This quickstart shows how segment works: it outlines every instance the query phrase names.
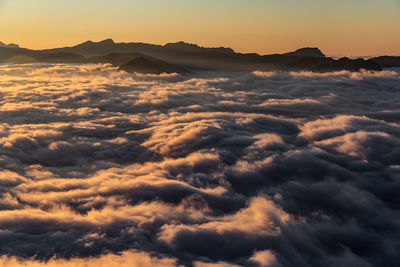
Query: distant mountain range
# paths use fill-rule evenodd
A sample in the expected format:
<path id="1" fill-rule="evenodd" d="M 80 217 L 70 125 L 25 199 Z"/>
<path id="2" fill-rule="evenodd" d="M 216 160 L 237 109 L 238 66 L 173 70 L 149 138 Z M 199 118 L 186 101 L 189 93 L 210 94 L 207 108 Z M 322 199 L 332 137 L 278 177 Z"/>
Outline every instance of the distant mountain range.
<path id="1" fill-rule="evenodd" d="M 263 55 L 252 53 L 236 53 L 233 49 L 221 47 L 215 48 L 206 48 L 184 42 L 170 43 L 163 45 L 158 45 L 142 43 L 116 43 L 110 39 L 98 42 L 87 41 L 76 46 L 42 50 L 33 50 L 22 48 L 14 44 L 7 45 L 0 42 L 0 63 L 31 63 L 35 62 L 52 63 L 109 63 L 125 71 L 149 74 L 172 73 L 188 74 L 203 70 L 236 71 L 252 71 L 256 70 L 265 71 L 301 71 L 326 72 L 346 70 L 353 71 L 360 71 L 361 69 L 378 71 L 390 67 L 400 67 L 400 57 L 390 56 L 378 57 L 366 60 L 361 58 L 357 59 L 342 58 L 338 59 L 327 57 L 317 48 L 303 48 L 293 52 L 283 54 Z"/>

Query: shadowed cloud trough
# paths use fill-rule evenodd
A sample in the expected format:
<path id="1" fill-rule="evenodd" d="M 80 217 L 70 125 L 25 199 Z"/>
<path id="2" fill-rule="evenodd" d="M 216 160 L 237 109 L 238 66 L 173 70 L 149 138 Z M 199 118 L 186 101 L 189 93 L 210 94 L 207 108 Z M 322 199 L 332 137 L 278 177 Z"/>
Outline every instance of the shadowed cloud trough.
<path id="1" fill-rule="evenodd" d="M 0 212 L 0 266 L 42 266 L 107 266 L 111 263 L 128 266 L 394 266 L 400 262 L 400 222 L 398 190 L 400 186 L 400 95 L 399 91 L 400 75 L 398 70 L 352 73 L 346 71 L 322 74 L 301 72 L 207 73 L 195 78 L 175 74 L 153 75 L 132 75 L 103 64 L 27 64 L 23 65 L 0 65 Z"/>

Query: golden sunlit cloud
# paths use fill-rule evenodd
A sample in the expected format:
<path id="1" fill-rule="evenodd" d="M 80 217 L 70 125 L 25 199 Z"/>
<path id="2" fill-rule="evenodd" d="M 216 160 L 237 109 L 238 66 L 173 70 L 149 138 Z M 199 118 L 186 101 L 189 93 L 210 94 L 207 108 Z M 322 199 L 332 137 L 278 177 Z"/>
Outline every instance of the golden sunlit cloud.
<path id="1" fill-rule="evenodd" d="M 396 212 L 393 208 L 396 199 L 379 200 L 380 192 L 396 192 L 381 181 L 382 172 L 394 183 L 399 172 L 398 155 L 400 126 L 397 122 L 399 97 L 396 92 L 400 77 L 398 70 L 348 72 L 344 71 L 322 73 L 292 72 L 204 73 L 199 76 L 129 74 L 107 64 L 46 64 L 0 65 L 0 187 L 0 236 L 0 266 L 178 266 L 231 267 L 252 265 L 274 267 L 319 261 L 342 267 L 354 263 L 369 266 L 381 261 L 396 262 L 397 255 L 388 248 L 399 246 Z M 356 254 L 346 249 L 334 253 L 330 250 L 336 242 L 337 231 L 342 231 L 341 241 L 362 252 Z M 392 94 L 390 99 L 371 93 L 383 87 Z M 347 218 L 364 223 L 345 225 L 337 218 Z M 313 251 L 312 260 L 304 255 L 306 246 Z M 370 236 L 364 243 L 352 242 Z M 385 244 L 372 251 L 370 246 Z M 334 238 L 320 243 L 327 236 Z"/>
<path id="2" fill-rule="evenodd" d="M 72 259 L 68 260 L 56 259 L 52 259 L 46 262 L 41 262 L 30 260 L 25 261 L 20 259 L 14 258 L 9 258 L 5 256 L 0 258 L 0 267 L 27 267 L 25 266 L 34 267 L 101 267 L 120 266 L 143 267 L 163 266 L 168 267 L 176 267 L 176 260 L 165 258 L 160 258 L 152 257 L 148 254 L 143 252 L 132 251 L 128 251 L 123 253 L 119 255 L 106 255 L 95 258 L 83 259 Z"/>

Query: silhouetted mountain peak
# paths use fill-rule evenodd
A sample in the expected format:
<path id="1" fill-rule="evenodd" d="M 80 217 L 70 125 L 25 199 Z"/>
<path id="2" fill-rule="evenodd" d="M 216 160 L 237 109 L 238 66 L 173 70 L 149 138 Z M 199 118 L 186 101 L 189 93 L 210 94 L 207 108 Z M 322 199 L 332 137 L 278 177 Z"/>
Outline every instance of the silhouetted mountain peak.
<path id="1" fill-rule="evenodd" d="M 283 55 L 288 56 L 307 57 L 311 57 L 324 58 L 326 57 L 321 51 L 319 48 L 315 48 L 307 47 L 306 48 L 302 48 L 297 50 L 293 52 L 283 54 Z"/>
<path id="2" fill-rule="evenodd" d="M 164 45 L 164 48 L 172 50 L 177 50 L 189 53 L 198 53 L 214 51 L 226 54 L 233 54 L 234 50 L 230 48 L 219 47 L 215 48 L 211 48 L 201 47 L 195 44 L 187 43 L 183 41 L 178 41 L 180 42 L 172 43 L 168 43 Z"/>
<path id="3" fill-rule="evenodd" d="M 82 43 L 74 46 L 76 48 L 80 48 L 93 47 L 93 46 L 95 43 L 93 41 L 89 40 L 87 41 Z"/>
<path id="4" fill-rule="evenodd" d="M 15 48 L 19 48 L 19 45 L 11 43 L 10 44 L 6 44 L 2 42 L 0 42 L 0 47 Z"/>
<path id="5" fill-rule="evenodd" d="M 98 46 L 96 47 L 104 46 L 102 47 L 108 46 L 115 45 L 115 42 L 111 39 L 107 39 L 102 41 L 96 42 L 92 42 L 94 41 L 89 40 L 74 47 L 91 47 Z"/>
<path id="6" fill-rule="evenodd" d="M 147 56 L 140 55 L 130 61 L 126 64 L 122 65 L 119 69 L 129 72 L 134 73 L 151 74 L 174 73 L 185 74 L 189 74 L 190 72 L 186 70 L 179 66 L 162 61 L 158 59 Z"/>
<path id="7" fill-rule="evenodd" d="M 183 41 L 178 41 L 180 42 L 172 43 L 168 43 L 164 45 L 165 48 L 174 49 L 201 49 L 201 47 L 195 44 L 187 43 Z"/>
<path id="8" fill-rule="evenodd" d="M 110 39 L 106 39 L 102 41 L 98 42 L 98 44 L 111 45 L 115 44 L 115 43 L 112 39 L 108 38 Z"/>

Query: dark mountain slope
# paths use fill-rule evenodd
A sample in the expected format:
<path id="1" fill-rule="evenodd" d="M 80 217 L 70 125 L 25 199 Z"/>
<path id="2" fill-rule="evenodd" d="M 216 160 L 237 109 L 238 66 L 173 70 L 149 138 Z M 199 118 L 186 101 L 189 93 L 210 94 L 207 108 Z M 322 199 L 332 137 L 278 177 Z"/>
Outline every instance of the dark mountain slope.
<path id="1" fill-rule="evenodd" d="M 361 69 L 378 71 L 382 70 L 382 67 L 378 64 L 377 63 L 370 60 L 358 59 L 350 59 L 345 57 L 337 60 L 336 61 L 330 60 L 314 66 L 310 68 L 311 71 L 318 72 L 337 71 L 346 70 L 354 72 L 360 71 Z"/>
<path id="2" fill-rule="evenodd" d="M 115 66 L 120 67 L 119 69 L 129 72 L 133 73 L 133 72 L 145 74 L 180 73 L 178 74 L 187 74 L 191 73 L 183 67 L 168 63 L 152 57 L 136 53 L 120 54 L 114 53 L 103 56 L 92 57 L 88 59 L 89 62 L 96 63 L 109 63 Z"/>
<path id="3" fill-rule="evenodd" d="M 116 53 L 113 53 L 102 56 L 97 56 L 88 58 L 88 61 L 92 63 L 109 63 L 115 66 L 120 66 L 125 64 L 137 57 L 143 56 L 142 54 L 136 53 L 120 53 L 122 54 Z"/>
<path id="4" fill-rule="evenodd" d="M 371 58 L 370 60 L 377 63 L 384 68 L 399 67 L 400 67 L 400 56 L 383 56 L 379 57 Z"/>
<path id="5" fill-rule="evenodd" d="M 181 73 L 197 69 L 231 71 L 252 71 L 256 70 L 267 71 L 304 71 L 325 72 L 346 70 L 353 71 L 358 71 L 362 69 L 371 70 L 380 70 L 384 67 L 393 66 L 398 66 L 398 57 L 382 57 L 369 60 L 344 58 L 337 60 L 327 57 L 317 48 L 303 48 L 290 53 L 269 55 L 262 56 L 254 53 L 250 54 L 235 53 L 231 48 L 204 48 L 197 45 L 180 42 L 167 44 L 163 46 L 143 43 L 116 43 L 110 39 L 99 42 L 88 41 L 76 46 L 43 50 L 39 51 L 19 48 L 0 47 L 0 62 L 17 63 L 42 62 L 65 63 L 83 63 L 87 62 L 100 63 L 109 63 L 119 67 L 124 66 L 124 70 L 138 71 L 142 70 L 148 73 L 156 73 L 163 71 L 170 73 L 173 69 Z M 140 56 L 141 60 L 135 60 Z"/>
<path id="6" fill-rule="evenodd" d="M 59 53 L 54 53 L 46 54 L 36 57 L 36 60 L 40 62 L 53 63 L 85 63 L 89 61 L 84 57 L 78 54 L 74 53 L 62 52 L 57 52 Z"/>
<path id="7" fill-rule="evenodd" d="M 293 52 L 283 54 L 283 55 L 287 56 L 306 57 L 310 57 L 323 58 L 327 57 L 317 48 L 301 48 L 303 49 L 299 49 Z"/>
<path id="8" fill-rule="evenodd" d="M 0 47 L 0 63 L 26 63 L 37 62 L 36 58 L 42 55 L 44 55 L 39 51 L 31 50 L 27 49 L 17 48 L 4 47 Z"/>
<path id="9" fill-rule="evenodd" d="M 172 43 L 168 43 L 162 47 L 169 50 L 173 50 L 186 53 L 202 53 L 215 52 L 225 54 L 233 54 L 235 53 L 233 49 L 229 48 L 225 48 L 221 47 L 217 48 L 207 48 L 201 47 L 195 44 L 191 44 L 187 43 L 180 41 L 182 42 Z"/>
<path id="10" fill-rule="evenodd" d="M 175 73 L 184 74 L 189 74 L 190 72 L 178 66 L 161 61 L 150 57 L 140 56 L 133 59 L 127 63 L 121 66 L 120 69 L 129 72 L 133 73 L 152 74 L 160 74 L 167 73 L 165 74 Z"/>

